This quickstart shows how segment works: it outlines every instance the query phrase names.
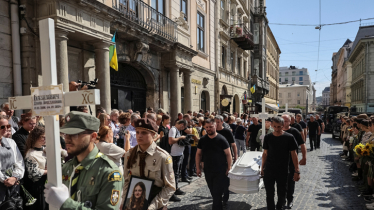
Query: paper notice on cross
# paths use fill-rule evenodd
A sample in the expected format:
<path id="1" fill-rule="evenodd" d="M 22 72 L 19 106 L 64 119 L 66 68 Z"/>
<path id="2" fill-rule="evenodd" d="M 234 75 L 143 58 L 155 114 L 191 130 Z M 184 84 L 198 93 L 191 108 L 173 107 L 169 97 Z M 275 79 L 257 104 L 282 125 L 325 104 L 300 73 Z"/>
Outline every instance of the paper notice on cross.
<path id="1" fill-rule="evenodd" d="M 62 84 L 58 84 L 60 85 L 54 85 L 37 87 L 33 87 L 31 88 L 32 108 L 32 115 L 35 116 L 43 116 L 60 115 L 64 115 L 64 104 L 63 89 Z"/>

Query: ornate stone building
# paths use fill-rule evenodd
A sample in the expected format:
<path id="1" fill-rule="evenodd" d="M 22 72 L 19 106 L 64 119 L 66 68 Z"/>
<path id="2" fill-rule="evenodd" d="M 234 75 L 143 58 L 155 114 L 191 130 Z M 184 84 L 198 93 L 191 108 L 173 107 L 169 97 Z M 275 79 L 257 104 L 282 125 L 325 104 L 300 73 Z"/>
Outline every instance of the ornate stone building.
<path id="1" fill-rule="evenodd" d="M 267 45 L 266 43 L 267 51 L 266 49 L 267 57 L 267 62 L 266 77 L 268 78 L 269 84 L 269 93 L 265 96 L 266 108 L 268 113 L 277 112 L 279 109 L 278 105 L 279 103 L 279 60 L 281 52 L 281 51 L 273 34 L 269 26 L 267 26 Z"/>
<path id="2" fill-rule="evenodd" d="M 349 94 L 351 98 L 351 107 L 354 107 L 357 112 L 374 112 L 374 96 L 371 90 L 374 90 L 374 69 L 373 65 L 374 57 L 374 25 L 370 25 L 366 26 L 361 26 L 358 31 L 355 39 L 352 46 L 348 50 L 349 54 L 347 62 L 348 70 L 351 65 L 351 74 L 347 76 L 352 78 L 350 86 L 351 93 Z"/>

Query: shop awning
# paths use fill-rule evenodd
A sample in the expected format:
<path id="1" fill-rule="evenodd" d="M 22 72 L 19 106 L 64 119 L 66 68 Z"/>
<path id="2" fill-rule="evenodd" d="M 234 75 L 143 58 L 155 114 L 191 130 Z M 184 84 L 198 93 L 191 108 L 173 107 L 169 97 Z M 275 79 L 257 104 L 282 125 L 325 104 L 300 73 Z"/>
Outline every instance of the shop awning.
<path id="1" fill-rule="evenodd" d="M 274 104 L 269 104 L 267 103 L 266 102 L 265 107 L 274 111 L 278 112 L 279 108 L 278 106 Z M 263 105 L 259 102 L 256 103 L 261 106 Z"/>

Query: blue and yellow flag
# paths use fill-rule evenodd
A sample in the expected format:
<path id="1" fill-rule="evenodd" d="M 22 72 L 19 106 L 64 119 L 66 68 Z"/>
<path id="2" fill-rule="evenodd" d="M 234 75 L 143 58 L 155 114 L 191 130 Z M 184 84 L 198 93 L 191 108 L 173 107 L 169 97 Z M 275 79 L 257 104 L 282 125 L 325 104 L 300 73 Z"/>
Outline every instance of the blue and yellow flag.
<path id="1" fill-rule="evenodd" d="M 252 94 L 255 92 L 255 84 L 253 87 L 252 86 L 250 90 Z"/>
<path id="2" fill-rule="evenodd" d="M 115 40 L 116 32 L 115 32 L 112 39 L 112 42 L 114 42 L 114 45 L 110 46 L 109 49 L 109 55 L 110 63 L 110 67 L 117 71 L 118 71 L 118 62 L 116 48 Z"/>

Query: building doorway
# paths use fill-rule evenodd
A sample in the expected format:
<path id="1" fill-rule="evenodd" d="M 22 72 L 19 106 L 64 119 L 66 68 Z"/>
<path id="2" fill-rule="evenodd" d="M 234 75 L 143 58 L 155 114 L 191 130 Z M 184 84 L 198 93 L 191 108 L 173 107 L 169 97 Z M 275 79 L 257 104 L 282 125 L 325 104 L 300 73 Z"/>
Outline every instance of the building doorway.
<path id="1" fill-rule="evenodd" d="M 120 64 L 118 72 L 112 69 L 110 70 L 111 82 L 111 105 L 112 109 L 120 109 L 125 111 L 131 109 L 134 111 L 138 111 L 142 113 L 146 111 L 146 97 L 147 85 L 143 76 L 138 69 L 126 64 Z M 108 109 L 107 112 L 111 112 Z"/>

